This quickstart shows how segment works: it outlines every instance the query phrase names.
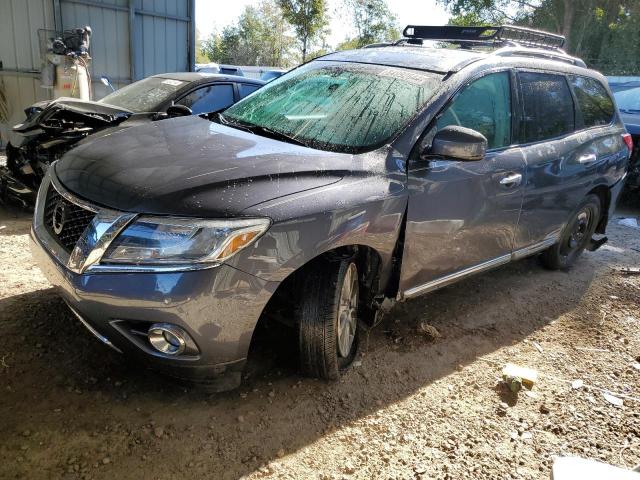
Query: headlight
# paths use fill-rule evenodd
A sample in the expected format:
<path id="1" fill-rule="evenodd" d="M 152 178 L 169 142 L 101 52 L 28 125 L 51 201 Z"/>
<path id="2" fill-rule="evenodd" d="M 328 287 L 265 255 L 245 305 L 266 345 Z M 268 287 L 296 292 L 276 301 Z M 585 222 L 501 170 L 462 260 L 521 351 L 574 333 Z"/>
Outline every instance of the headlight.
<path id="1" fill-rule="evenodd" d="M 259 238 L 269 228 L 270 219 L 204 220 L 185 218 L 141 217 L 125 229 L 112 243 L 101 259 L 101 263 L 154 264 L 178 264 L 200 262 L 218 262 L 227 259 Z"/>

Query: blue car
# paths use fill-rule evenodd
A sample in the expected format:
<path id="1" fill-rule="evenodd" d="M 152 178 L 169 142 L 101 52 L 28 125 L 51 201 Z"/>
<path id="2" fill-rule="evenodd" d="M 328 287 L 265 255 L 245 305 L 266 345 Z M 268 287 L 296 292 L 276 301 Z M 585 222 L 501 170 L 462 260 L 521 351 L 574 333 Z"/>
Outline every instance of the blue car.
<path id="1" fill-rule="evenodd" d="M 609 83 L 612 91 L 620 110 L 621 118 L 624 123 L 627 130 L 632 136 L 634 147 L 628 176 L 626 186 L 626 196 L 637 197 L 640 202 L 640 157 L 639 153 L 640 149 L 640 78 L 633 80 L 620 82 L 610 78 Z"/>

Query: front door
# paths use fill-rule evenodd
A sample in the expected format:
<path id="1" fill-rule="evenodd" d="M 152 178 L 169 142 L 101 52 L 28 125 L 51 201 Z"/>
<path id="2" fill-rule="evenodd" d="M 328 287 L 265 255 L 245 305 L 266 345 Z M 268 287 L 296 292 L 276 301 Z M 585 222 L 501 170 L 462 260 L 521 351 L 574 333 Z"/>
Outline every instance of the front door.
<path id="1" fill-rule="evenodd" d="M 430 160 L 412 159 L 409 166 L 409 187 L 410 191 L 400 285 L 401 294 L 407 298 L 429 291 L 471 273 L 509 261 L 513 246 L 514 236 L 522 204 L 525 163 L 520 149 L 512 146 L 512 129 L 511 74 L 506 71 L 487 75 L 472 82 L 456 95 L 430 128 L 426 137 L 430 137 L 445 126 L 456 125 L 474 129 L 485 135 L 488 141 L 488 153 L 483 160 L 470 162 L 451 159 Z"/>

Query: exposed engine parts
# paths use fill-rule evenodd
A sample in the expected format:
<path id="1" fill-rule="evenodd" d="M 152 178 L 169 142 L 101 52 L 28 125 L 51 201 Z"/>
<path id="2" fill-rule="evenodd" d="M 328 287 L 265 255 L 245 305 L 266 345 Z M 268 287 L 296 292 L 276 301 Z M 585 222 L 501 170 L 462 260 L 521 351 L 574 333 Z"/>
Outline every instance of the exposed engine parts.
<path id="1" fill-rule="evenodd" d="M 33 206 L 38 187 L 42 178 L 51 164 L 58 159 L 76 143 L 94 132 L 117 125 L 130 117 L 133 113 L 107 105 L 97 106 L 93 102 L 89 110 L 83 100 L 61 99 L 53 102 L 40 102 L 24 110 L 27 118 L 22 124 L 15 125 L 11 134 L 13 139 L 7 146 L 7 166 L 0 174 L 0 200 L 11 201 L 29 208 Z"/>

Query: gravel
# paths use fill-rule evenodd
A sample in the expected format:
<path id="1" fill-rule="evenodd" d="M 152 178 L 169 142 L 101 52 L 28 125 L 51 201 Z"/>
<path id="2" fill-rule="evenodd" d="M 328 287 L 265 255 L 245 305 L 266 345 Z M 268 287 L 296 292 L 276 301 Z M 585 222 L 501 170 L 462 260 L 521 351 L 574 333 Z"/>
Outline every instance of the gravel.
<path id="1" fill-rule="evenodd" d="M 0 212 L 0 263 L 4 271 L 0 285 L 0 389 L 0 478 L 173 478 L 187 471 L 192 478 L 238 479 L 357 478 L 477 478 L 548 479 L 555 455 L 574 455 L 603 461 L 628 468 L 640 463 L 640 371 L 634 365 L 640 362 L 640 276 L 615 274 L 611 267 L 640 266 L 638 231 L 611 221 L 610 242 L 595 253 L 587 253 L 570 272 L 543 271 L 535 258 L 517 262 L 398 306 L 363 341 L 358 367 L 348 370 L 339 382 L 329 383 L 298 377 L 292 358 L 280 354 L 286 349 L 276 342 L 256 342 L 245 381 L 237 391 L 214 395 L 157 375 L 101 346 L 72 316 L 30 258 L 28 247 L 29 218 L 16 212 Z M 532 389 L 513 393 L 502 384 L 501 371 L 507 362 L 537 370 L 539 376 Z M 581 388 L 571 388 L 576 379 L 582 380 Z M 639 213 L 625 212 L 625 218 Z"/>

